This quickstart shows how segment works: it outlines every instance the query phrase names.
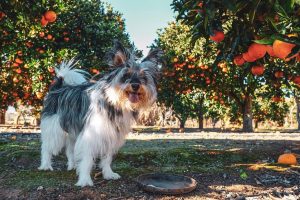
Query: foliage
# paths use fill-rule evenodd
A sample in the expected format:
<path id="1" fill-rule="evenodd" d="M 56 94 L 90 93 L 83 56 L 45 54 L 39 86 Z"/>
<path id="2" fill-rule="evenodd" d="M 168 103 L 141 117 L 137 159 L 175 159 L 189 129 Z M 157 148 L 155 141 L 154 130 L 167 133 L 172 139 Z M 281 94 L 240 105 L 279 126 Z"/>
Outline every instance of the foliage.
<path id="1" fill-rule="evenodd" d="M 69 59 L 75 56 L 80 62 L 81 67 L 88 70 L 94 74 L 105 71 L 107 67 L 104 62 L 104 57 L 105 53 L 112 44 L 112 39 L 118 39 L 130 47 L 128 36 L 125 32 L 125 25 L 120 13 L 114 11 L 110 6 L 106 6 L 99 0 L 83 1 L 69 0 L 63 1 L 55 0 L 47 1 L 41 0 L 37 1 L 29 0 L 31 1 L 3 0 L 0 5 L 0 18 L 1 72 L 0 101 L 2 110 L 16 101 L 22 101 L 22 104 L 31 104 L 37 107 L 41 105 L 43 97 L 55 74 L 54 67 L 62 61 Z M 49 22 L 45 25 L 41 20 L 46 11 L 54 11 L 57 19 L 53 22 Z"/>
<path id="2" fill-rule="evenodd" d="M 178 119 L 183 123 L 185 122 L 188 117 L 195 118 L 198 116 L 199 112 L 206 112 L 203 103 L 204 99 L 207 98 L 206 92 L 209 88 L 212 81 L 210 65 L 212 61 L 210 58 L 214 52 L 213 46 L 204 46 L 204 40 L 198 40 L 195 46 L 191 46 L 191 39 L 190 26 L 184 25 L 179 21 L 170 23 L 169 26 L 159 32 L 155 45 L 165 51 L 166 64 L 163 73 L 164 77 L 161 81 L 159 89 L 159 102 L 173 109 Z M 201 52 L 210 52 L 205 55 Z"/>
<path id="3" fill-rule="evenodd" d="M 198 40 L 205 40 L 207 45 L 215 46 L 218 51 L 212 58 L 214 61 L 211 68 L 214 79 L 210 88 L 216 92 L 220 92 L 234 100 L 239 107 L 237 111 L 243 114 L 243 129 L 246 131 L 252 131 L 252 123 L 251 102 L 255 95 L 256 90 L 268 84 L 269 88 L 269 94 L 275 96 L 272 100 L 280 98 L 284 95 L 284 88 L 290 88 L 293 83 L 294 78 L 300 74 L 299 67 L 299 57 L 298 52 L 300 48 L 299 30 L 299 2 L 278 0 L 264 1 L 252 1 L 236 0 L 232 1 L 224 0 L 219 1 L 213 0 L 196 1 L 188 0 L 174 0 L 172 5 L 174 10 L 178 12 L 177 20 L 182 20 L 184 24 L 191 26 L 192 37 L 190 45 L 196 44 Z M 256 103 L 256 110 L 261 108 Z M 256 72 L 258 68 L 261 72 Z M 277 75 L 282 72 L 282 76 Z"/>

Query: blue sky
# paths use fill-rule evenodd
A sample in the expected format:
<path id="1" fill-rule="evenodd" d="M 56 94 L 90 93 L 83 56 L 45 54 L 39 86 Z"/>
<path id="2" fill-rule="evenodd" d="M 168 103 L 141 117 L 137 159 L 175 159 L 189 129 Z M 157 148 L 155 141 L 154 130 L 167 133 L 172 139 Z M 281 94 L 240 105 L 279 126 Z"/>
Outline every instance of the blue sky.
<path id="1" fill-rule="evenodd" d="M 173 0 L 104 0 L 112 5 L 114 9 L 122 13 L 125 20 L 126 30 L 129 34 L 131 39 L 137 47 L 138 49 L 143 50 L 144 57 L 148 53 L 149 49 L 146 47 L 151 45 L 157 36 L 157 29 L 167 26 L 168 22 L 173 21 L 175 15 L 172 10 L 170 5 Z"/>

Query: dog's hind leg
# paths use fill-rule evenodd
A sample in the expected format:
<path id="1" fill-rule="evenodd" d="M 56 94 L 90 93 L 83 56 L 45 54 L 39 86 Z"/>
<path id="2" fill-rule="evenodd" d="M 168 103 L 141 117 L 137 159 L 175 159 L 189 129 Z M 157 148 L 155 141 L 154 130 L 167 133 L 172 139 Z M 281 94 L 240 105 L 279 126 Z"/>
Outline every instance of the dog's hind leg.
<path id="1" fill-rule="evenodd" d="M 42 143 L 41 150 L 41 164 L 39 168 L 39 170 L 53 170 L 51 161 L 53 155 L 58 155 L 58 154 L 64 146 L 65 144 L 65 133 L 60 126 L 59 121 L 59 116 L 55 114 L 49 117 L 46 117 L 41 120 L 41 139 Z"/>
<path id="2" fill-rule="evenodd" d="M 112 155 L 109 153 L 106 155 L 101 159 L 100 166 L 102 168 L 103 178 L 107 180 L 115 180 L 120 178 L 122 177 L 118 174 L 112 171 L 111 166 L 112 159 Z"/>
<path id="3" fill-rule="evenodd" d="M 66 169 L 71 170 L 75 168 L 74 157 L 74 153 L 75 139 L 71 136 L 67 136 L 66 143 L 66 154 L 68 161 L 68 168 Z"/>

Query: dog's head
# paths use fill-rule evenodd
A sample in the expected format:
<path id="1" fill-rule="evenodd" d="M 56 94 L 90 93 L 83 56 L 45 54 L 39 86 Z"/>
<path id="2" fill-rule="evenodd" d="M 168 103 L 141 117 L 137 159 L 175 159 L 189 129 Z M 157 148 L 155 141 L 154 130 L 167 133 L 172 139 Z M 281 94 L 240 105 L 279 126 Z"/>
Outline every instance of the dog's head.
<path id="1" fill-rule="evenodd" d="M 110 102 L 115 105 L 119 106 L 124 109 L 137 110 L 151 106 L 155 101 L 157 96 L 156 85 L 159 77 L 160 65 L 161 61 L 162 51 L 157 49 L 150 51 L 147 57 L 140 62 L 136 62 L 135 55 L 127 49 L 119 42 L 115 41 L 113 49 L 107 54 L 108 61 L 111 66 L 117 68 L 105 77 L 104 78 L 107 82 L 109 86 L 106 90 L 107 97 Z"/>

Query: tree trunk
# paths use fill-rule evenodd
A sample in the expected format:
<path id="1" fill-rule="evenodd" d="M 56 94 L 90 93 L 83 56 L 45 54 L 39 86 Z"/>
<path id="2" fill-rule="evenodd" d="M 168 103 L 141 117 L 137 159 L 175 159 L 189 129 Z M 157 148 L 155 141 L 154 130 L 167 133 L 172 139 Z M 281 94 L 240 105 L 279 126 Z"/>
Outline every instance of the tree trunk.
<path id="1" fill-rule="evenodd" d="M 203 112 L 199 112 L 198 118 L 199 128 L 201 130 L 202 130 L 204 126 L 203 125 L 204 123 Z"/>
<path id="2" fill-rule="evenodd" d="M 243 109 L 243 132 L 253 132 L 252 117 L 252 100 L 251 96 L 249 96 L 247 95 L 244 100 Z"/>
<path id="3" fill-rule="evenodd" d="M 186 120 L 180 119 L 180 128 L 185 128 L 185 124 Z"/>
<path id="4" fill-rule="evenodd" d="M 201 131 L 203 128 L 204 119 L 203 114 L 203 100 L 205 99 L 201 98 L 199 100 L 198 118 L 198 122 L 199 128 Z"/>
<path id="5" fill-rule="evenodd" d="M 0 124 L 5 124 L 5 116 L 6 110 L 2 109 L 4 110 L 0 110 Z"/>
<path id="6" fill-rule="evenodd" d="M 298 125 L 298 130 L 300 130 L 300 98 L 295 95 L 295 99 L 297 107 L 296 117 Z"/>
<path id="7" fill-rule="evenodd" d="M 259 121 L 257 120 L 255 120 L 255 129 L 259 128 L 258 127 L 258 125 Z"/>

